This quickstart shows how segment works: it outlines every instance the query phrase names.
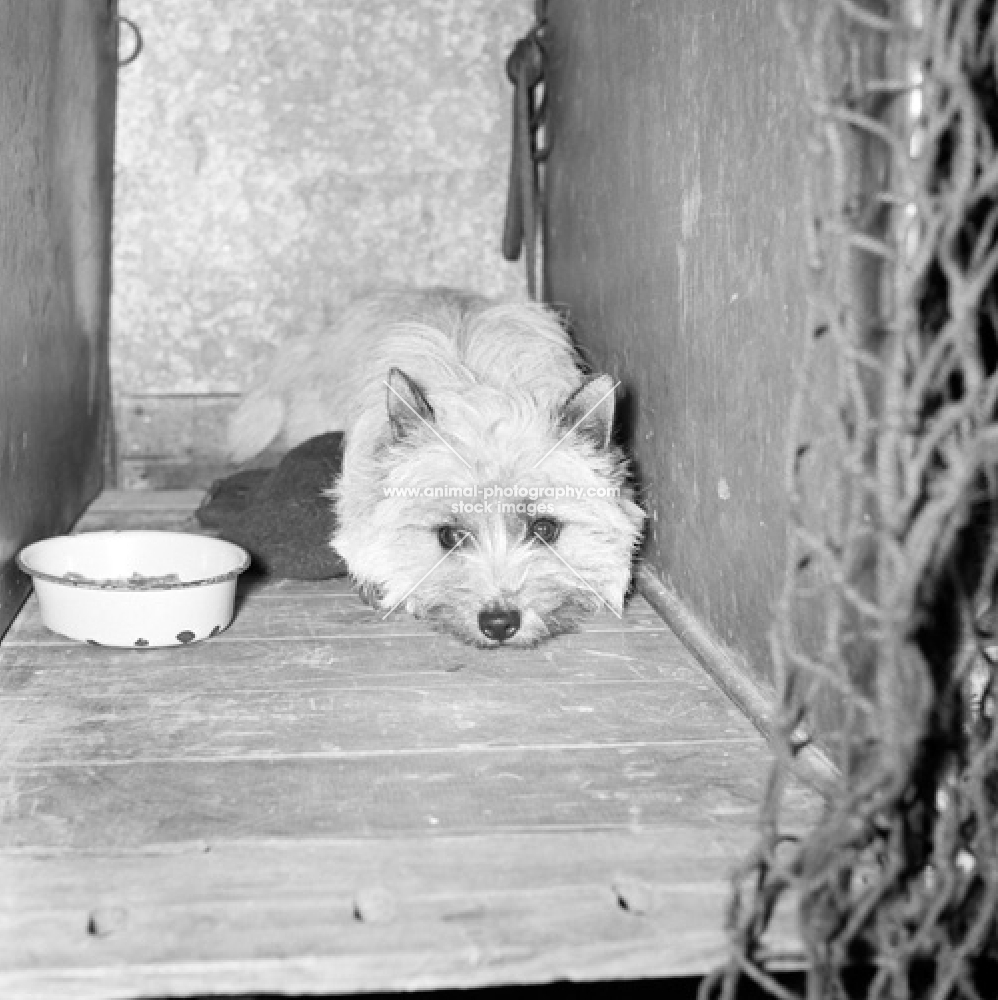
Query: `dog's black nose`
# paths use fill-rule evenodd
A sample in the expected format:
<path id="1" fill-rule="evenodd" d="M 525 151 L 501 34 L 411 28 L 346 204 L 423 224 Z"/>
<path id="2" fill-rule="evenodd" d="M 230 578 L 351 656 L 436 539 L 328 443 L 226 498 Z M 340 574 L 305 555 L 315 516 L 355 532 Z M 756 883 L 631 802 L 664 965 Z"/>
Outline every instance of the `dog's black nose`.
<path id="1" fill-rule="evenodd" d="M 485 610 L 480 612 L 478 618 L 480 630 L 488 638 L 501 642 L 508 640 L 519 630 L 521 622 L 520 611 L 515 610 Z"/>

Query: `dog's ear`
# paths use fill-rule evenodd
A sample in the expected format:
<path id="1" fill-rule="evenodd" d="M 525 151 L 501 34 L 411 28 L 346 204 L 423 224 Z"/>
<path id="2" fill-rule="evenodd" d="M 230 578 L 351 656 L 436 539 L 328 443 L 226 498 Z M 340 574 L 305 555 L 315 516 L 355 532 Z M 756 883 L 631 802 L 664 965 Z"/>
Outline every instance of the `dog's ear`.
<path id="1" fill-rule="evenodd" d="M 393 443 L 400 441 L 423 423 L 431 425 L 434 421 L 434 412 L 419 386 L 398 368 L 391 367 L 387 381 L 387 410 Z"/>
<path id="2" fill-rule="evenodd" d="M 599 448 L 604 449 L 609 445 L 612 432 L 615 402 L 615 383 L 609 375 L 601 374 L 588 379 L 566 400 L 559 417 L 559 426 L 586 438 Z"/>

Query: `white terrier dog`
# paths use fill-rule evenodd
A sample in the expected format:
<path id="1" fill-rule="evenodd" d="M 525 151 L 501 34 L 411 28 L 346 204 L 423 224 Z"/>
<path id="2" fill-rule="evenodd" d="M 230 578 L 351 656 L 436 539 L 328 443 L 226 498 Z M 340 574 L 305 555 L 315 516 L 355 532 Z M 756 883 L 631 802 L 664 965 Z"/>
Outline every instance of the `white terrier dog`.
<path id="1" fill-rule="evenodd" d="M 630 582 L 632 561 L 645 515 L 633 501 L 623 454 L 611 441 L 615 386 L 608 376 L 585 377 L 566 331 L 553 312 L 539 305 L 497 303 L 466 293 L 440 289 L 378 293 L 351 305 L 328 336 L 288 341 L 263 379 L 251 389 L 230 423 L 230 451 L 241 462 L 271 446 L 291 447 L 314 435 L 343 429 L 346 442 L 342 473 L 332 489 L 339 527 L 331 541 L 369 602 L 386 610 L 400 607 L 478 646 L 527 645 L 575 627 L 582 616 L 605 606 L 619 613 Z"/>

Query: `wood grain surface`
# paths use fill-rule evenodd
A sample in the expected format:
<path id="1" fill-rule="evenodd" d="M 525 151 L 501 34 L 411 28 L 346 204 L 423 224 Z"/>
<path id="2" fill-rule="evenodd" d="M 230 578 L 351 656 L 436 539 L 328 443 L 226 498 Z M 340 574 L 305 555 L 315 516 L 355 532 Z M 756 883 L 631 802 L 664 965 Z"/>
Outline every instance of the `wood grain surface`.
<path id="1" fill-rule="evenodd" d="M 138 997 L 238 992 L 337 993 L 701 974 L 724 957 L 723 917 L 732 869 L 750 848 L 769 757 L 767 746 L 641 598 L 633 599 L 623 619 L 597 615 L 580 631 L 529 651 L 475 650 L 400 614 L 384 618 L 361 603 L 344 580 L 310 583 L 246 577 L 232 627 L 217 638 L 187 647 L 139 651 L 93 648 L 45 631 L 32 596 L 0 648 L 0 995 L 6 998 Z M 80 527 L 190 527 L 198 492 L 104 494 Z M 813 800 L 801 789 L 787 800 L 801 823 L 813 814 Z M 779 941 L 794 948 L 792 912 L 780 915 Z"/>
<path id="2" fill-rule="evenodd" d="M 109 406 L 108 354 L 113 170 L 117 70 L 115 52 L 116 0 L 79 0 L 73 3 L 0 3 L 0 341 L 0 638 L 18 611 L 31 585 L 14 563 L 17 552 L 32 541 L 68 529 L 101 488 L 104 436 Z"/>

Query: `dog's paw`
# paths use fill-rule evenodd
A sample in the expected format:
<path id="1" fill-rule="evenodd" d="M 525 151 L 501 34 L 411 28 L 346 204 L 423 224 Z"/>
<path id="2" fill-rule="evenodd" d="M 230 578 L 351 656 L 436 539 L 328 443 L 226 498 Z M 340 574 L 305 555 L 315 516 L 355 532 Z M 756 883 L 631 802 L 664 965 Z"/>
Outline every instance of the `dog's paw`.
<path id="1" fill-rule="evenodd" d="M 369 606 L 376 609 L 381 608 L 384 595 L 384 590 L 381 586 L 371 583 L 364 583 L 359 586 L 358 591 L 358 595 L 363 602 Z"/>

